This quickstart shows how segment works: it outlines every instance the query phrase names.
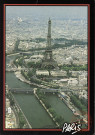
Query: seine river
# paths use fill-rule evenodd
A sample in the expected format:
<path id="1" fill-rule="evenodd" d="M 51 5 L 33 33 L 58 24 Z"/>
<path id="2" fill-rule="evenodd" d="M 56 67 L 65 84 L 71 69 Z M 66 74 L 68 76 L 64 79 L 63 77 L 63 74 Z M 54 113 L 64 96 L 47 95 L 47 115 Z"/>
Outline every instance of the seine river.
<path id="1" fill-rule="evenodd" d="M 36 95 L 30 94 L 32 95 L 28 94 L 14 94 L 14 96 L 20 106 L 22 110 L 32 127 L 33 128 L 55 128 L 56 126 L 54 122 L 52 120 L 48 114 L 44 109 L 35 96 Z M 49 99 L 48 100 L 51 106 L 55 110 L 57 114 L 63 117 L 65 122 L 71 122 L 74 118 L 75 120 L 75 118 L 72 112 L 66 105 L 63 101 L 58 98 L 58 96 L 51 94 L 49 94 L 45 97 Z M 35 87 L 33 86 L 31 86 L 23 82 L 16 78 L 15 74 L 13 73 L 15 72 L 6 72 L 6 84 L 8 84 L 9 88 L 29 88 L 27 89 L 31 88 L 31 89 Z M 6 58 L 6 62 L 9 62 L 8 58 Z M 10 58 L 14 58 L 16 57 L 10 56 Z"/>

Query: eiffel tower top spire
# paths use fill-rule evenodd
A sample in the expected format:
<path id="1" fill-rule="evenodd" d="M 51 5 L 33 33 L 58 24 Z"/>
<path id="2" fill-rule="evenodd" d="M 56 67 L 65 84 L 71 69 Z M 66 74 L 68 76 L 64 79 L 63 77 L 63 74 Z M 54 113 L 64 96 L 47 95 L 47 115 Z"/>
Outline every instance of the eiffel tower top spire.
<path id="1" fill-rule="evenodd" d="M 47 40 L 47 47 L 48 49 L 51 48 L 51 21 L 49 17 L 48 25 L 48 29 Z"/>

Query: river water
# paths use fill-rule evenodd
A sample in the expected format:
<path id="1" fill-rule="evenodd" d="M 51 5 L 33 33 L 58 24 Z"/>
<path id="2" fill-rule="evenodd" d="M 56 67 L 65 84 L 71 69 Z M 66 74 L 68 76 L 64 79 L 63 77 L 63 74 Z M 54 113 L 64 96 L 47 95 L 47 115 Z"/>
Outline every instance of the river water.
<path id="1" fill-rule="evenodd" d="M 14 94 L 14 96 L 20 106 L 22 110 L 32 127 L 33 128 L 55 128 L 56 125 L 55 124 L 52 120 L 48 114 L 44 109 L 35 96 L 36 95 L 30 94 Z M 65 122 L 70 122 L 75 118 L 72 112 L 63 101 L 58 98 L 58 96 L 51 94 L 49 95 L 46 96 L 46 97 L 51 106 L 55 110 L 57 114 L 63 117 Z M 9 88 L 25 88 L 23 89 L 28 88 L 29 90 L 29 88 L 33 89 L 34 87 L 35 86 L 30 86 L 30 85 L 23 82 L 16 78 L 15 74 L 13 73 L 15 72 L 6 72 L 6 84 L 8 84 Z M 6 63 L 9 62 L 8 56 L 6 59 Z M 14 58 L 16 57 L 11 57 L 10 55 L 10 58 Z"/>
<path id="2" fill-rule="evenodd" d="M 34 94 L 13 94 L 16 100 L 20 106 L 25 115 L 32 127 L 33 128 L 38 128 L 51 127 L 55 127 L 55 124 L 47 113 L 39 102 L 36 98 Z M 31 86 L 17 79 L 13 72 L 7 72 L 6 75 L 6 83 L 8 84 L 9 88 L 30 88 L 30 89 L 34 87 L 32 86 Z"/>

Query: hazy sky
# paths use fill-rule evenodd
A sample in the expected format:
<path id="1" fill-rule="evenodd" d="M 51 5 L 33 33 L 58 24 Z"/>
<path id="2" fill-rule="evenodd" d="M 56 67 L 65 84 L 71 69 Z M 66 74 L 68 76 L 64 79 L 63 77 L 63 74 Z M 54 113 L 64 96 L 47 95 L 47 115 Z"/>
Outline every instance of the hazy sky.
<path id="1" fill-rule="evenodd" d="M 86 6 L 6 6 L 6 15 L 7 17 L 14 16 L 18 16 L 20 17 L 30 15 L 37 16 L 35 17 L 43 16 L 52 17 L 50 18 L 55 17 L 55 18 L 57 17 L 74 19 L 87 19 L 88 9 L 88 7 Z"/>

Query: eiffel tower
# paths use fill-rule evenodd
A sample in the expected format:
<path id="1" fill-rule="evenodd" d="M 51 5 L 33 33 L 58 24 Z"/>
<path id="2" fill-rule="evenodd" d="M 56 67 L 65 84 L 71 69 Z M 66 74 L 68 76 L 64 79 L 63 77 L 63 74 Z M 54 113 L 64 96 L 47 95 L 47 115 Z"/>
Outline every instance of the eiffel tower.
<path id="1" fill-rule="evenodd" d="M 57 67 L 57 63 L 53 58 L 51 44 L 51 22 L 50 17 L 48 23 L 48 28 L 47 41 L 47 46 L 45 51 L 44 58 L 42 61 L 42 69 L 43 67 L 52 68 L 56 68 Z"/>

